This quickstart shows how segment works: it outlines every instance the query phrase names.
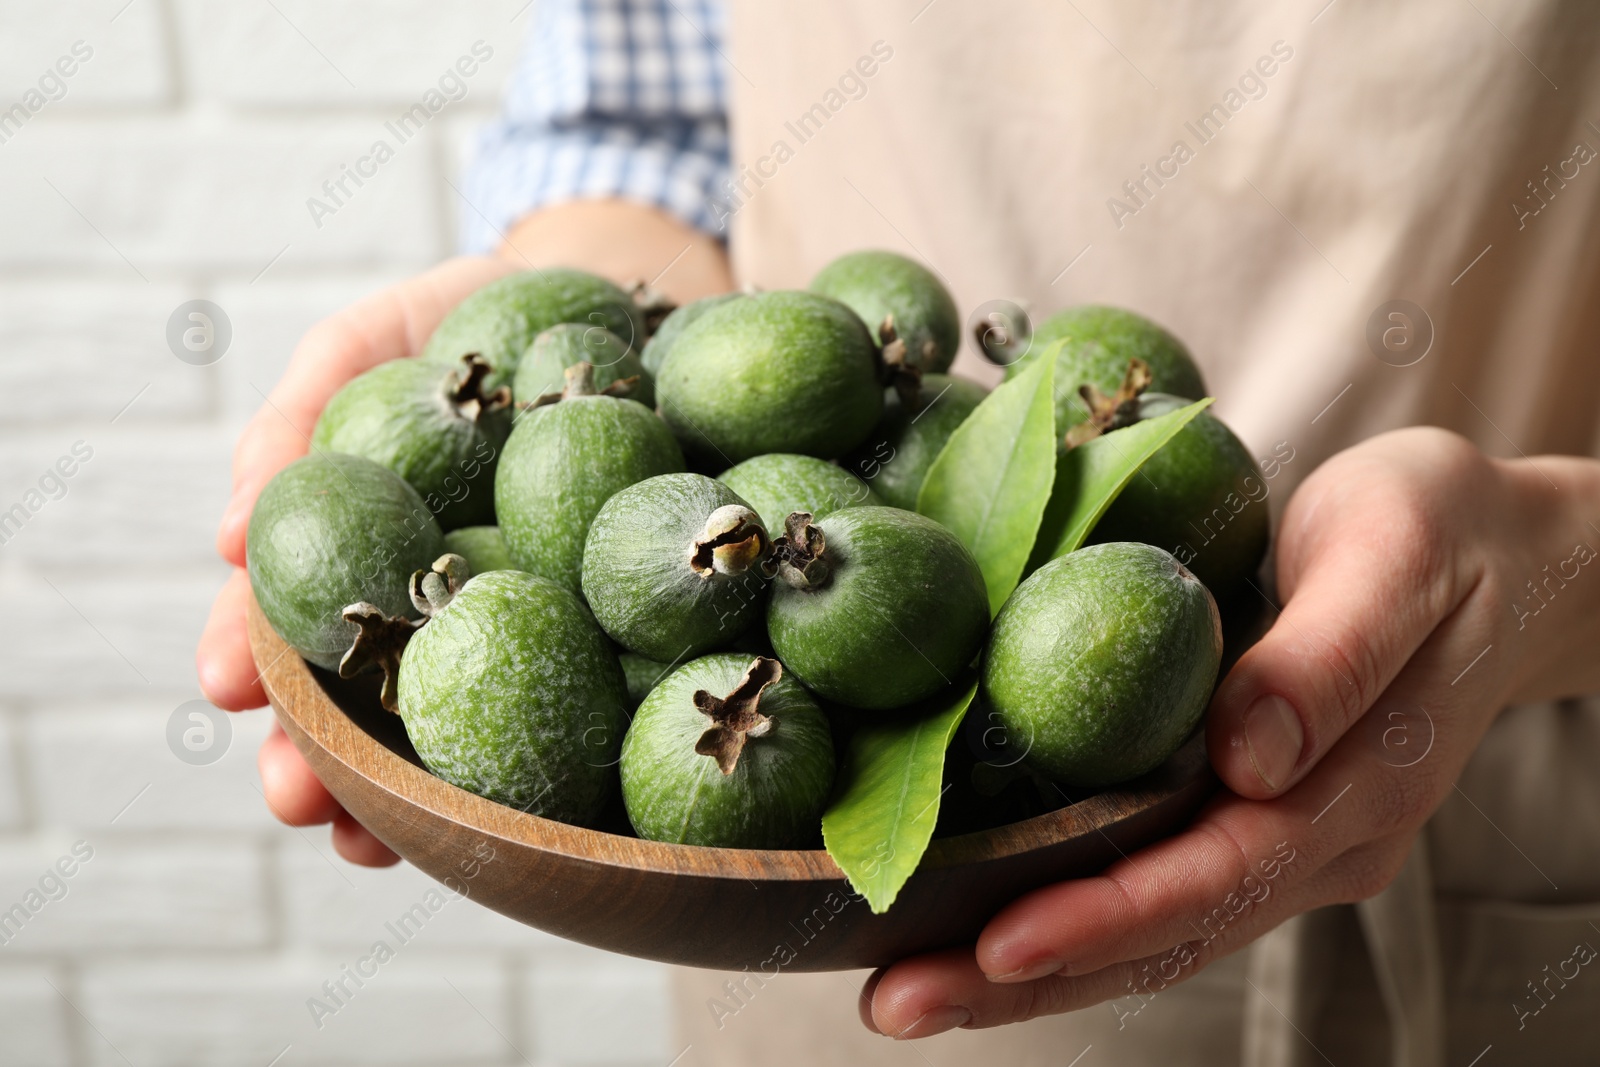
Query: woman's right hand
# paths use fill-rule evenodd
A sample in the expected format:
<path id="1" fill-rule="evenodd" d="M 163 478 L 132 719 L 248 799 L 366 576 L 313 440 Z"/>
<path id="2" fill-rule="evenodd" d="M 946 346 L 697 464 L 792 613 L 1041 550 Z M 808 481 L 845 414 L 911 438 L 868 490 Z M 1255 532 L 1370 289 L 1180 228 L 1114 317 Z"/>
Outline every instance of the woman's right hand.
<path id="1" fill-rule="evenodd" d="M 514 269 L 498 257 L 454 258 L 420 275 L 364 299 L 315 325 L 299 342 L 285 374 L 247 426 L 236 445 L 233 463 L 233 493 L 218 530 L 217 549 L 235 568 L 215 601 L 196 653 L 200 687 L 212 704 L 229 711 L 259 708 L 268 702 L 247 638 L 245 610 L 251 592 L 245 567 L 245 536 L 250 515 L 260 490 L 281 468 L 308 451 L 310 434 L 326 402 L 345 383 L 381 362 L 416 355 L 442 317 L 467 294 Z M 263 793 L 274 816 L 293 827 L 333 822 L 333 843 L 341 855 L 355 863 L 378 866 L 396 863 L 397 857 L 339 806 L 280 727 L 275 727 L 258 755 Z"/>
<path id="2" fill-rule="evenodd" d="M 315 325 L 300 341 L 284 375 L 241 435 L 233 460 L 233 495 L 223 515 L 217 538 L 217 550 L 235 569 L 217 597 L 196 653 L 200 689 L 215 706 L 228 710 L 259 708 L 268 702 L 248 642 L 245 613 L 251 589 L 245 569 L 245 532 L 257 495 L 276 472 L 308 451 L 311 432 L 326 403 L 342 385 L 381 362 L 417 355 L 443 316 L 474 290 L 513 271 L 564 264 L 625 282 L 643 278 L 683 303 L 733 287 L 723 246 L 652 207 L 616 200 L 568 202 L 528 215 L 512 231 L 497 257 L 458 257 L 360 301 Z M 340 807 L 281 729 L 276 726 L 258 755 L 263 794 L 274 815 L 292 827 L 332 823 L 335 849 L 350 862 L 378 867 L 395 863 L 398 857 Z"/>

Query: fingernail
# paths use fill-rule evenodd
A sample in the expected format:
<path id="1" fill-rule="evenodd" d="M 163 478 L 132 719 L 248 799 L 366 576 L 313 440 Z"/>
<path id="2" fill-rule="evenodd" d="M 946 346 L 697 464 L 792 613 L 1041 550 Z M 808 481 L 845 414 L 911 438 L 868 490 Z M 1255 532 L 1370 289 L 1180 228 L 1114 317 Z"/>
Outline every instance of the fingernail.
<path id="1" fill-rule="evenodd" d="M 1065 961 L 1057 958 L 1046 958 L 1007 973 L 987 975 L 988 980 L 995 983 L 1017 983 L 1031 981 L 1059 973 L 1066 967 Z"/>
<path id="2" fill-rule="evenodd" d="M 926 1012 L 907 1027 L 893 1035 L 898 1040 L 916 1039 L 935 1035 L 965 1025 L 971 1021 L 973 1015 L 968 1009 L 955 1005 L 947 1005 Z"/>
<path id="3" fill-rule="evenodd" d="M 1253 768 L 1267 788 L 1275 792 L 1288 780 L 1299 760 L 1304 741 L 1303 731 L 1300 720 L 1293 706 L 1281 696 L 1267 695 L 1257 699 L 1247 711 L 1244 720 L 1244 730 L 1246 745 Z"/>

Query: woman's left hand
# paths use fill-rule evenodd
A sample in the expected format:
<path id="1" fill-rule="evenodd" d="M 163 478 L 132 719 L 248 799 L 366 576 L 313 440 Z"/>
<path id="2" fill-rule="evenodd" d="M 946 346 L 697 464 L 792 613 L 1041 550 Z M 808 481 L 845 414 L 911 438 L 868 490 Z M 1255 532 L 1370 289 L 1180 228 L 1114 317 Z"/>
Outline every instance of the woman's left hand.
<path id="1" fill-rule="evenodd" d="M 1013 902 L 990 921 L 975 945 L 904 960 L 872 976 L 862 993 L 862 1017 L 870 1028 L 897 1038 L 923 1037 L 957 1027 L 984 1028 L 1086 1007 L 1146 989 L 1153 973 L 1163 988 L 1244 947 L 1286 919 L 1316 907 L 1373 897 L 1397 875 L 1421 826 L 1445 799 L 1494 718 L 1506 703 L 1600 690 L 1593 648 L 1600 582 L 1580 578 L 1600 539 L 1600 462 L 1559 457 L 1496 462 L 1453 433 L 1418 428 L 1377 436 L 1332 458 L 1310 476 L 1285 509 L 1275 560 L 1282 608 L 1266 637 L 1244 654 L 1216 691 L 1206 721 L 1210 759 L 1229 791 L 1211 803 L 1185 831 L 1127 857 L 1098 876 L 1048 886 Z M 1527 583 L 1552 591 L 1535 600 Z"/>

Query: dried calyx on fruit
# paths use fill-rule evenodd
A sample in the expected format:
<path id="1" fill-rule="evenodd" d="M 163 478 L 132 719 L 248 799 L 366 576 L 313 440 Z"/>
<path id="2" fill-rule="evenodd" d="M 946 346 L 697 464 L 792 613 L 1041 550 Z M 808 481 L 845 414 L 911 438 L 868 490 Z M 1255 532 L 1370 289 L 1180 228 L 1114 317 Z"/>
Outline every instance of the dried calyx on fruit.
<path id="1" fill-rule="evenodd" d="M 1264 504 L 1269 484 L 1246 446 L 1211 411 L 1201 411 L 1151 458 L 1111 504 L 1091 532 L 1089 543 L 1136 541 L 1171 550 L 1224 605 L 1237 604 L 1240 597 L 1255 598 L 1250 583 L 1265 555 L 1270 537 L 1270 511 Z M 1159 392 L 1144 392 L 1116 418 L 1134 423 L 1181 411 L 1190 401 Z"/>
<path id="2" fill-rule="evenodd" d="M 509 384 L 523 354 L 540 333 L 562 322 L 604 327 L 632 345 L 645 335 L 640 311 L 628 294 L 610 281 L 580 271 L 550 267 L 507 275 L 475 291 L 454 308 L 432 333 L 418 359 L 425 362 L 454 364 L 463 352 L 479 352 L 492 368 L 490 385 Z"/>
<path id="3" fill-rule="evenodd" d="M 878 329 L 880 345 L 879 353 L 884 385 L 894 389 L 901 402 L 908 406 L 915 406 L 918 400 L 924 363 L 908 353 L 907 344 L 898 334 L 895 325 L 894 314 L 887 314 Z M 925 358 L 930 358 L 934 348 L 933 341 L 924 341 Z"/>
<path id="4" fill-rule="evenodd" d="M 1145 317 L 1123 309 L 1099 305 L 1070 307 L 1037 324 L 1025 352 L 1006 365 L 1005 378 L 1010 380 L 1048 352 L 1055 352 L 1054 381 L 1063 386 L 1090 381 L 1103 391 L 1115 391 L 1131 357 L 1139 359 L 1149 366 L 1153 380 L 1151 389 L 1196 401 L 1207 395 L 1202 375 L 1190 352 L 1176 336 Z M 1055 398 L 1055 418 L 1058 433 L 1084 420 L 1087 412 L 1072 388 L 1058 388 Z"/>
<path id="5" fill-rule="evenodd" d="M 776 660 L 764 656 L 753 660 L 736 687 L 724 697 L 719 697 L 704 689 L 695 690 L 692 698 L 695 708 L 710 719 L 711 723 L 695 744 L 695 753 L 713 757 L 723 775 L 732 774 L 748 738 L 757 738 L 768 734 L 776 724 L 776 719 L 759 711 L 762 694 L 782 677 L 782 665 Z"/>
<path id="6" fill-rule="evenodd" d="M 989 623 L 988 599 L 981 570 L 969 551 L 948 530 L 924 516 L 890 507 L 866 506 L 841 509 L 816 522 L 804 512 L 791 516 L 774 556 L 783 581 L 774 582 L 767 616 L 769 640 L 787 671 L 820 696 L 854 709 L 898 708 L 929 696 L 947 686 L 978 653 Z"/>
<path id="7" fill-rule="evenodd" d="M 667 425 L 651 410 L 634 401 L 594 391 L 591 366 L 582 362 L 565 370 L 566 387 L 559 396 L 522 412 L 504 448 L 495 480 L 495 510 L 510 560 L 520 569 L 549 578 L 576 592 L 581 582 L 585 539 L 598 512 L 616 493 L 654 476 L 684 470 L 683 456 Z M 674 557 L 681 567 L 686 541 L 679 545 Z"/>
<path id="8" fill-rule="evenodd" d="M 1149 365 L 1139 358 L 1130 358 L 1122 381 L 1113 395 L 1108 396 L 1091 382 L 1080 384 L 1079 393 L 1089 414 L 1087 420 L 1071 427 L 1065 435 L 1064 441 L 1066 448 L 1073 448 L 1104 433 L 1130 425 L 1140 420 L 1138 399 L 1151 385 L 1153 378 Z"/>
<path id="9" fill-rule="evenodd" d="M 717 478 L 750 504 L 770 532 L 781 533 L 788 515 L 795 512 L 810 512 L 817 520 L 845 507 L 883 503 L 872 486 L 843 467 L 811 456 L 781 453 L 767 453 L 744 461 L 723 471 Z"/>
<path id="10" fill-rule="evenodd" d="M 448 553 L 435 560 L 430 569 L 414 571 L 409 583 L 410 600 L 424 618 L 414 620 L 401 616 L 390 615 L 371 603 L 361 602 L 345 607 L 342 618 L 358 627 L 354 641 L 339 662 L 338 675 L 348 679 L 374 667 L 384 672 L 380 699 L 383 707 L 391 712 L 398 711 L 397 682 L 401 657 L 412 635 L 451 601 L 471 575 L 464 557 Z"/>
<path id="11" fill-rule="evenodd" d="M 671 473 L 640 481 L 617 492 L 602 507 L 591 524 L 583 550 L 581 586 L 595 617 L 611 638 L 630 651 L 667 663 L 729 645 L 763 618 L 768 575 L 761 567 L 771 552 L 771 541 L 756 512 L 727 485 L 695 473 Z"/>
<path id="12" fill-rule="evenodd" d="M 638 375 L 612 381 L 602 388 L 595 388 L 595 369 L 591 363 L 581 362 L 568 367 L 564 371 L 564 386 L 562 390 L 543 394 L 531 401 L 518 405 L 523 409 L 537 408 L 575 397 L 602 396 L 621 398 L 629 396 L 639 380 Z"/>
<path id="13" fill-rule="evenodd" d="M 625 809 L 636 832 L 644 839 L 713 847 L 752 848 L 803 848 L 817 845 L 819 820 L 831 790 L 836 767 L 829 721 L 814 697 L 775 658 L 738 653 L 717 653 L 688 661 L 658 680 L 638 708 L 622 744 L 619 770 Z"/>
<path id="14" fill-rule="evenodd" d="M 741 575 L 765 559 L 770 551 L 770 542 L 766 531 L 754 510 L 739 504 L 728 504 L 717 508 L 707 519 L 704 530 L 691 546 L 689 552 L 690 568 L 703 578 L 710 579 L 716 574 Z"/>
<path id="15" fill-rule="evenodd" d="M 356 636 L 355 624 L 342 615 L 348 605 L 365 602 L 392 616 L 413 617 L 416 613 L 407 595 L 407 581 L 412 571 L 426 566 L 444 551 L 442 533 L 420 494 L 399 475 L 371 460 L 350 454 L 326 453 L 301 457 L 277 473 L 261 492 L 251 516 L 247 537 L 249 582 L 259 605 L 276 632 L 309 662 L 325 670 L 335 670 Z"/>
<path id="16" fill-rule="evenodd" d="M 679 306 L 662 292 L 653 288 L 650 284 L 642 279 L 636 279 L 627 286 L 627 291 L 644 323 L 647 336 L 653 336 L 667 317 Z"/>
<path id="17" fill-rule="evenodd" d="M 602 327 L 564 322 L 540 333 L 519 360 L 512 382 L 513 399 L 522 407 L 544 395 L 562 392 L 567 369 L 580 363 L 592 364 L 594 387 L 599 391 L 619 380 L 634 379 L 631 390 L 625 395 L 651 409 L 654 405 L 654 379 L 646 370 L 634 348 L 626 341 Z"/>
<path id="18" fill-rule="evenodd" d="M 768 570 L 793 588 L 807 590 L 819 587 L 826 582 L 830 574 L 830 567 L 824 557 L 826 549 L 826 538 L 821 528 L 813 524 L 813 516 L 806 512 L 796 512 L 787 517 L 784 535 L 775 542 Z"/>
<path id="19" fill-rule="evenodd" d="M 331 398 L 311 434 L 312 451 L 363 456 L 393 471 L 418 491 L 444 529 L 494 522 L 491 486 L 498 455 L 511 429 L 511 391 L 505 387 L 487 388 L 492 369 L 477 353 L 468 353 L 450 368 L 418 360 L 393 360 L 374 367 L 346 384 Z"/>
<path id="20" fill-rule="evenodd" d="M 447 553 L 434 562 L 431 569 L 414 571 L 409 584 L 409 594 L 414 605 L 426 618 L 431 618 L 447 605 L 471 576 L 470 568 L 465 558 L 459 555 Z"/>
<path id="21" fill-rule="evenodd" d="M 445 388 L 447 397 L 460 416 L 478 422 L 487 414 L 509 407 L 511 401 L 511 390 L 504 385 L 490 391 L 484 388 L 492 369 L 478 353 L 468 353 L 462 357 L 462 367 Z"/>
<path id="22" fill-rule="evenodd" d="M 907 345 L 906 359 L 926 373 L 944 373 L 953 362 L 960 344 L 960 319 L 956 304 L 940 278 L 923 265 L 899 254 L 880 250 L 862 250 L 840 256 L 825 266 L 811 281 L 809 289 L 845 303 L 870 327 L 892 315 L 897 323 L 897 331 Z M 892 338 L 880 335 L 879 342 L 887 346 Z"/>
<path id="23" fill-rule="evenodd" d="M 616 779 L 615 767 L 626 723 L 626 683 L 614 649 L 577 596 L 553 582 L 525 572 L 500 570 L 472 577 L 442 606 L 429 601 L 434 613 L 412 638 L 400 663 L 397 709 L 416 753 L 431 773 L 456 786 L 527 813 L 587 826 L 600 820 Z M 438 569 L 449 593 L 450 567 Z"/>

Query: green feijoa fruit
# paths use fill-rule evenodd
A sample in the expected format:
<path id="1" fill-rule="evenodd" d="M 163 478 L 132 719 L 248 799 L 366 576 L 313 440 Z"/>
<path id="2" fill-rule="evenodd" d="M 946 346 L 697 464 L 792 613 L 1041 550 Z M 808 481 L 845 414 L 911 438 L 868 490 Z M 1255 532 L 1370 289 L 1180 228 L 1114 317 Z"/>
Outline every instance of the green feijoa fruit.
<path id="1" fill-rule="evenodd" d="M 723 304 L 700 317 L 676 340 L 655 384 L 661 414 L 687 450 L 709 461 L 729 465 L 768 452 L 800 453 L 830 459 L 856 447 L 876 423 L 882 404 L 876 348 L 865 326 L 848 307 L 829 298 L 805 292 L 779 291 L 755 294 Z"/>
<path id="2" fill-rule="evenodd" d="M 600 509 L 590 526 L 582 560 L 582 592 L 605 631 L 625 648 L 657 660 L 673 662 L 728 644 L 764 616 L 767 582 L 759 569 L 770 553 L 771 543 L 757 513 L 727 486 L 700 474 L 673 473 L 651 478 L 617 491 Z"/>
<path id="3" fill-rule="evenodd" d="M 1090 542 L 1139 541 L 1169 550 L 1209 588 L 1217 600 L 1228 601 L 1243 592 L 1264 558 L 1270 537 L 1270 518 L 1265 498 L 1268 486 L 1251 454 L 1225 424 L 1207 412 L 1202 412 L 1139 469 L 1091 532 Z M 1163 415 L 1187 405 L 1186 399 L 1148 392 L 1138 398 L 1135 421 Z"/>
<path id="4" fill-rule="evenodd" d="M 444 318 L 425 345 L 420 358 L 453 364 L 467 353 L 478 353 L 493 368 L 488 385 L 493 388 L 509 384 L 525 351 L 539 333 L 559 323 L 572 322 L 606 328 L 632 346 L 647 336 L 640 311 L 628 293 L 603 278 L 577 270 L 550 268 L 505 276 L 473 292 Z"/>
<path id="5" fill-rule="evenodd" d="M 615 382 L 636 379 L 622 396 L 654 408 L 654 377 L 644 370 L 639 358 L 625 342 L 605 328 L 564 322 L 541 332 L 521 358 L 512 385 L 514 399 L 519 403 L 530 403 L 547 394 L 561 392 L 566 368 L 586 361 L 594 367 L 594 383 L 599 390 Z"/>
<path id="6" fill-rule="evenodd" d="M 430 566 L 443 552 L 443 534 L 418 492 L 388 468 L 365 458 L 337 453 L 305 456 L 281 470 L 262 490 L 252 513 L 247 534 L 248 571 L 256 600 L 278 634 L 310 663 L 334 670 L 353 643 L 359 628 L 342 614 L 347 607 L 365 602 L 390 615 L 413 619 L 419 616 L 407 593 L 411 573 Z"/>
<path id="7" fill-rule="evenodd" d="M 377 462 L 400 475 L 420 493 L 444 529 L 494 522 L 493 485 L 496 462 L 512 425 L 509 390 L 483 391 L 489 364 L 469 355 L 453 370 L 417 360 L 401 359 L 378 365 L 344 385 L 331 399 L 314 427 L 311 442 L 314 450 L 358 455 Z"/>
<path id="8" fill-rule="evenodd" d="M 523 811 L 578 825 L 592 824 L 602 812 L 611 790 L 615 763 L 627 722 L 625 677 L 610 643 L 576 595 L 541 577 L 517 571 L 496 571 L 470 578 L 412 637 L 400 662 L 398 684 L 399 712 L 416 751 L 429 771 L 453 785 Z"/>
<path id="9" fill-rule="evenodd" d="M 464 557 L 473 575 L 495 570 L 517 569 L 511 559 L 498 526 L 470 526 L 449 531 L 444 534 L 444 551 Z"/>
<path id="10" fill-rule="evenodd" d="M 918 494 L 928 471 L 949 438 L 988 394 L 987 388 L 965 379 L 937 374 L 923 375 L 915 400 L 907 405 L 896 388 L 886 389 L 883 418 L 865 443 L 840 463 L 866 480 L 885 504 L 915 511 Z"/>
<path id="11" fill-rule="evenodd" d="M 918 262 L 890 251 L 868 250 L 841 255 L 822 269 L 811 281 L 810 290 L 837 299 L 850 307 L 886 346 L 896 338 L 905 345 L 905 360 L 926 373 L 944 373 L 952 364 L 960 345 L 960 319 L 954 300 L 936 275 Z M 893 336 L 884 336 L 881 326 L 892 316 Z"/>
<path id="12" fill-rule="evenodd" d="M 638 706 L 672 668 L 672 664 L 657 661 L 623 649 L 617 655 L 624 674 L 630 711 Z"/>
<path id="13" fill-rule="evenodd" d="M 817 519 L 845 507 L 883 504 L 867 484 L 840 466 L 809 456 L 781 453 L 772 453 L 750 458 L 722 472 L 717 478 L 737 493 L 758 513 L 769 532 L 782 532 L 788 514 L 806 511 Z"/>
<path id="14" fill-rule="evenodd" d="M 711 310 L 731 301 L 739 299 L 749 294 L 736 291 L 706 297 L 677 308 L 667 315 L 645 345 L 640 355 L 642 365 L 651 375 L 658 375 L 662 365 L 675 342 L 687 327 Z"/>
<path id="15" fill-rule="evenodd" d="M 620 768 L 623 799 L 634 830 L 645 839 L 714 847 L 779 849 L 811 846 L 820 834 L 820 820 L 836 771 L 828 721 L 812 695 L 787 675 L 778 660 L 724 652 L 691 661 L 665 677 L 641 703 L 623 743 Z"/>
<path id="16" fill-rule="evenodd" d="M 916 513 L 888 507 L 847 508 L 815 522 L 802 513 L 789 518 L 784 536 L 774 545 L 779 574 L 768 610 L 768 633 L 778 657 L 808 687 L 824 698 L 857 708 L 894 708 L 925 698 L 949 684 L 980 652 L 989 621 L 988 598 L 982 574 L 970 552 L 944 526 Z"/>
<path id="17" fill-rule="evenodd" d="M 1156 768 L 1178 749 L 1200 721 L 1217 676 L 1222 646 L 1221 624 L 1215 603 L 1203 584 L 1168 552 L 1149 545 L 1119 542 L 1083 548 L 1046 563 L 1015 590 L 996 617 L 982 667 L 982 690 L 1008 741 L 1028 766 L 1066 785 L 1093 788 L 1128 780 Z"/>
<path id="18" fill-rule="evenodd" d="M 1066 309 L 1048 318 L 1035 329 L 1029 349 L 1021 359 L 1005 368 L 1008 380 L 1057 341 L 1066 339 L 1058 355 L 1055 373 L 1056 429 L 1060 436 L 1071 427 L 1086 420 L 1088 412 L 1078 393 L 1079 387 L 1090 383 L 1107 395 L 1114 394 L 1127 371 L 1130 359 L 1138 358 L 1150 367 L 1151 389 L 1197 401 L 1207 395 L 1200 370 L 1185 345 L 1171 333 L 1145 317 L 1124 309 L 1098 305 L 1085 305 Z"/>
<path id="19" fill-rule="evenodd" d="M 562 400 L 528 409 L 519 420 L 504 449 L 495 481 L 496 512 L 507 549 L 517 568 L 555 580 L 575 592 L 580 588 L 584 543 L 595 515 L 613 494 L 644 479 L 683 470 L 683 456 L 669 429 L 655 413 L 636 403 L 594 393 L 586 363 L 568 370 L 568 385 Z"/>

